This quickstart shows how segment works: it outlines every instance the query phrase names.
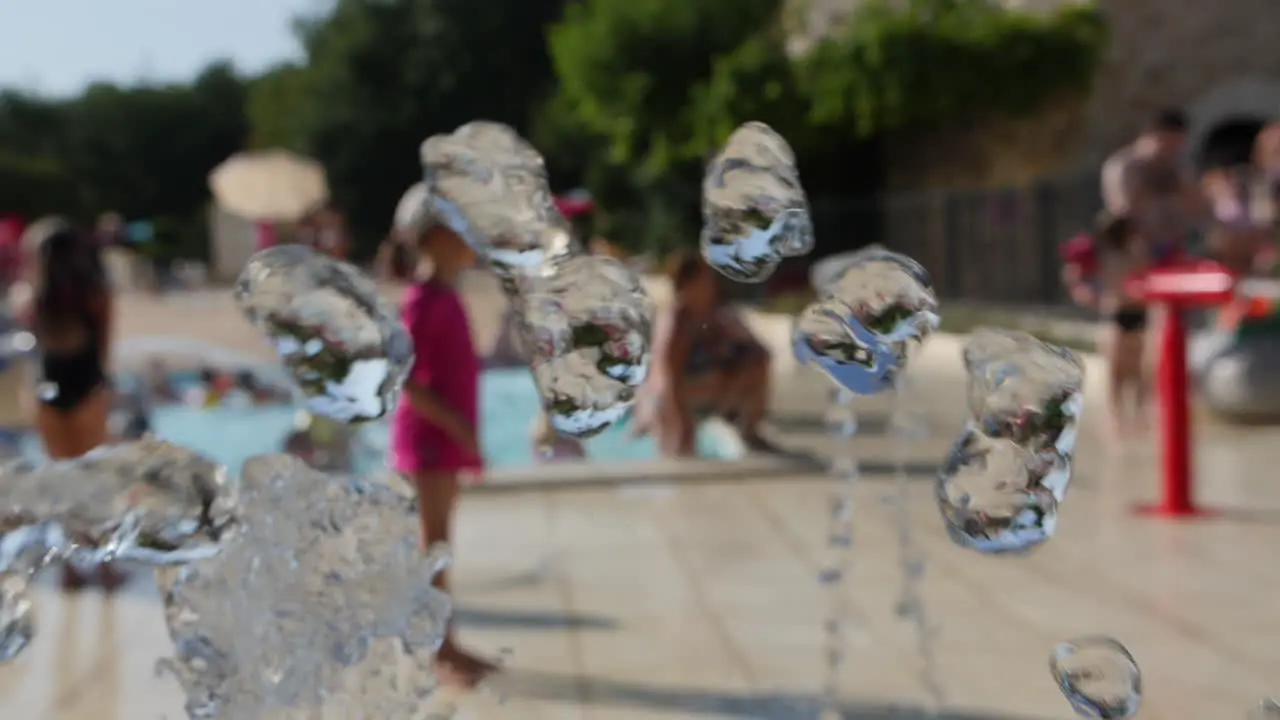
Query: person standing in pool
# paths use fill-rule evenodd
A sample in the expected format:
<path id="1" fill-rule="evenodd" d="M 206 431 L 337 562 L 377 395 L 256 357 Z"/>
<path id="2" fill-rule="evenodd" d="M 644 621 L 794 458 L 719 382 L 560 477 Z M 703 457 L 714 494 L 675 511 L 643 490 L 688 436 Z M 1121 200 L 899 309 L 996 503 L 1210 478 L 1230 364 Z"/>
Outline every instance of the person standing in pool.
<path id="1" fill-rule="evenodd" d="M 32 305 L 28 314 L 39 347 L 41 376 L 37 391 L 36 425 L 49 458 L 68 459 L 78 457 L 107 442 L 112 399 L 107 369 L 112 337 L 112 300 L 99 247 L 89 236 L 78 233 L 65 223 L 51 224 L 48 234 L 38 240 L 37 261 Z M 95 581 L 111 592 L 127 580 L 109 564 L 85 570 L 64 564 L 64 588 L 78 590 Z"/>
<path id="2" fill-rule="evenodd" d="M 474 348 L 468 317 L 456 287 L 463 273 L 477 263 L 476 254 L 459 235 L 421 209 L 414 229 L 415 245 L 423 265 L 432 271 L 409 286 L 403 301 L 402 317 L 415 346 L 415 360 L 392 419 L 390 449 L 393 469 L 409 479 L 417 491 L 424 550 L 440 543 L 449 543 L 463 476 L 475 477 L 484 469 L 478 443 L 480 359 Z M 435 659 L 442 681 L 458 687 L 471 688 L 496 669 L 496 665 L 460 648 L 452 626 Z M 437 587 L 448 592 L 447 574 L 443 572 L 436 576 Z"/>

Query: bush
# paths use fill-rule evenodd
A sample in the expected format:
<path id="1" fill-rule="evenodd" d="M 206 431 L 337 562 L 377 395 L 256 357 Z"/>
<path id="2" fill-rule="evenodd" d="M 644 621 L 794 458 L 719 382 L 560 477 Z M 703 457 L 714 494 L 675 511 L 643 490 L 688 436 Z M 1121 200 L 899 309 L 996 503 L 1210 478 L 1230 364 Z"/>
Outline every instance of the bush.
<path id="1" fill-rule="evenodd" d="M 845 32 L 822 43 L 801 61 L 798 72 L 811 100 L 811 120 L 820 125 L 852 124 L 864 137 L 901 129 L 924 129 L 986 115 L 1022 116 L 1034 112 L 1055 97 L 1090 90 L 1105 39 L 1105 25 L 1096 4 L 1072 4 L 1048 15 L 1006 9 L 989 0 L 897 0 L 866 0 L 854 15 Z"/>

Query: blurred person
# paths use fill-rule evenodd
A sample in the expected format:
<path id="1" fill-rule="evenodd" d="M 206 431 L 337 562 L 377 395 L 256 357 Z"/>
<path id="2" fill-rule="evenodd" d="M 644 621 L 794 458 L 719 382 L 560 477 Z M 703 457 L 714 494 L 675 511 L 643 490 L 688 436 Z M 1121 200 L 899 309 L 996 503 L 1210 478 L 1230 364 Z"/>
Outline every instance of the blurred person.
<path id="1" fill-rule="evenodd" d="M 477 263 L 476 253 L 460 236 L 421 208 L 413 222 L 398 229 L 412 239 L 421 259 L 419 279 L 408 288 L 403 301 L 402 318 L 413 340 L 416 356 L 391 422 L 390 455 L 393 469 L 408 478 L 416 489 L 424 551 L 440 543 L 450 543 L 460 488 L 465 477 L 475 477 L 484 470 L 478 439 L 480 359 L 474 348 L 469 320 L 456 286 L 463 274 Z M 435 660 L 443 683 L 468 689 L 496 670 L 496 665 L 460 647 L 452 624 Z M 436 586 L 447 593 L 449 586 L 447 570 L 436 576 Z"/>
<path id="2" fill-rule="evenodd" d="M 1269 191 L 1260 170 L 1249 166 L 1241 168 L 1216 168 L 1205 172 L 1201 184 L 1210 209 L 1209 240 L 1208 248 L 1210 256 L 1237 274 L 1245 275 L 1264 270 L 1273 255 L 1268 251 L 1273 243 L 1273 220 L 1271 216 Z"/>
<path id="3" fill-rule="evenodd" d="M 238 372 L 235 377 L 235 389 L 247 395 L 253 404 L 267 404 L 279 401 L 279 393 L 275 392 L 273 388 L 260 382 L 254 372 L 245 370 Z"/>
<path id="4" fill-rule="evenodd" d="M 199 372 L 199 380 L 197 386 L 190 390 L 187 400 L 188 404 L 211 408 L 219 406 L 234 388 L 234 379 L 226 373 L 220 372 L 210 366 L 204 366 Z"/>
<path id="5" fill-rule="evenodd" d="M 76 458 L 108 441 L 108 422 L 113 403 L 107 368 L 112 338 L 112 299 L 99 246 L 93 239 L 63 224 L 50 226 L 48 234 L 39 239 L 33 298 L 29 316 L 40 354 L 40 380 L 37 393 L 36 425 L 48 456 L 54 460 Z M 64 563 L 63 586 L 75 591 L 96 580 L 110 593 L 127 580 L 108 563 L 96 568 L 77 568 Z"/>
<path id="6" fill-rule="evenodd" d="M 318 252 L 340 260 L 345 260 L 349 252 L 350 232 L 345 215 L 334 204 L 325 204 L 308 213 L 298 224 L 298 239 Z"/>
<path id="7" fill-rule="evenodd" d="M 156 402 L 167 403 L 178 402 L 181 398 L 180 394 L 173 382 L 168 368 L 162 359 L 157 358 L 149 362 L 143 378 L 145 392 Z"/>
<path id="8" fill-rule="evenodd" d="M 1273 184 L 1280 191 L 1280 122 L 1274 122 L 1265 126 L 1259 133 L 1254 142 L 1253 155 L 1253 163 Z"/>
<path id="9" fill-rule="evenodd" d="M 654 433 L 663 452 L 667 456 L 694 456 L 698 421 L 706 415 L 717 415 L 736 425 L 745 444 L 752 450 L 771 452 L 777 449 L 759 433 L 766 413 L 769 396 L 771 358 L 766 348 L 753 336 L 737 314 L 722 302 L 719 275 L 695 252 L 676 257 L 669 270 L 675 300 L 658 314 L 654 328 L 653 351 L 654 363 L 637 409 L 635 434 Z"/>
<path id="10" fill-rule="evenodd" d="M 1156 263 L 1163 264 L 1177 260 L 1186 250 L 1189 237 L 1203 217 L 1206 208 L 1199 189 L 1183 172 L 1180 163 L 1187 136 L 1188 120 L 1180 109 L 1166 109 L 1154 116 L 1136 140 L 1113 154 L 1104 163 L 1101 178 L 1105 210 L 1113 217 L 1124 217 L 1134 224 L 1135 231 L 1145 237 Z"/>
<path id="11" fill-rule="evenodd" d="M 1147 365 L 1144 361 L 1148 320 L 1148 310 L 1143 300 L 1132 295 L 1127 288 L 1130 277 L 1149 268 L 1152 262 L 1145 238 L 1138 232 L 1136 224 L 1124 217 L 1115 217 L 1104 214 L 1100 219 L 1098 233 L 1100 242 L 1097 306 L 1107 323 L 1102 347 L 1109 366 L 1109 408 L 1112 428 L 1121 436 L 1145 430 L 1147 422 L 1147 406 L 1150 393 Z"/>

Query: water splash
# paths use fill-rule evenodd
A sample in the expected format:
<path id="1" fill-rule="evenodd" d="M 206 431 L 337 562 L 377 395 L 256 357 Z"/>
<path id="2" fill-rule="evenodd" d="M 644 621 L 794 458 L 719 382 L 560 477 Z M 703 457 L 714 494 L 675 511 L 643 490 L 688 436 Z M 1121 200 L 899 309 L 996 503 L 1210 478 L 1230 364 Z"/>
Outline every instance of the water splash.
<path id="1" fill-rule="evenodd" d="M 226 719 L 263 716 L 274 710 L 343 711 L 350 718 L 408 717 L 433 691 L 430 657 L 441 645 L 451 609 L 449 599 L 431 585 L 449 561 L 442 548 L 425 555 L 418 547 L 417 515 L 411 498 L 393 486 L 320 474 L 288 455 L 251 458 L 242 470 L 241 513 L 220 554 L 203 562 L 159 572 L 157 578 L 176 655 L 161 662 L 161 667 L 176 677 L 188 698 L 186 708 L 192 718 Z M 397 668 L 406 662 L 412 666 L 411 682 L 400 683 Z"/>
<path id="2" fill-rule="evenodd" d="M 893 499 L 901 583 L 895 614 L 912 622 L 921 664 L 920 678 L 928 703 L 925 709 L 932 714 L 938 712 L 946 702 L 946 694 L 940 677 L 935 647 L 935 641 L 938 631 L 931 621 L 923 594 L 923 585 L 927 571 L 927 561 L 916 539 L 914 524 L 911 517 L 911 488 L 907 470 L 911 445 L 922 440 L 926 432 L 922 420 L 912 412 L 912 390 L 909 376 L 904 375 L 899 378 L 896 389 L 893 418 L 889 433 L 895 450 L 894 486 L 895 490 Z"/>
<path id="3" fill-rule="evenodd" d="M 300 245 L 284 245 L 261 251 L 249 260 L 236 283 L 234 297 L 245 316 L 274 342 L 279 357 L 304 396 L 307 409 L 342 422 L 359 422 L 380 419 L 394 407 L 401 385 L 413 362 L 412 345 L 395 309 L 380 297 L 376 284 L 360 270 Z"/>
<path id="4" fill-rule="evenodd" d="M 0 574 L 0 664 L 15 660 L 34 640 L 36 629 L 33 608 L 28 593 L 28 578 L 15 573 Z"/>
<path id="5" fill-rule="evenodd" d="M 930 626 L 920 589 L 925 572 L 925 561 L 916 544 L 909 509 L 910 499 L 905 467 L 909 444 L 915 440 L 902 398 L 904 374 L 912 351 L 938 326 L 938 306 L 927 271 L 911 258 L 879 249 L 871 249 L 850 254 L 839 267 L 832 267 L 817 290 L 819 298 L 797 318 L 792 345 L 798 359 L 823 371 L 839 387 L 835 408 L 852 402 L 852 396 L 877 394 L 895 388 L 899 390 L 895 423 L 895 443 L 898 453 L 895 503 L 903 587 L 897 611 L 914 622 L 922 665 L 922 681 L 935 707 L 944 701 L 933 648 L 934 629 Z M 833 500 L 833 528 L 829 545 L 840 546 L 842 527 L 852 533 L 852 520 L 843 516 L 852 512 L 851 479 L 850 493 Z M 839 611 L 837 607 L 827 622 L 827 635 L 832 648 L 841 641 Z M 838 456 L 832 459 L 840 472 L 856 478 L 856 461 Z M 828 650 L 828 681 L 832 683 L 843 651 Z M 822 576 L 828 584 L 838 583 L 843 573 L 834 570 Z M 839 429 L 836 434 L 848 431 L 850 438 L 856 430 Z M 837 428 L 855 427 L 851 420 Z"/>
<path id="6" fill-rule="evenodd" d="M 1280 701 L 1274 698 L 1267 698 L 1260 701 L 1253 709 L 1248 716 L 1249 720 L 1273 720 L 1280 719 Z"/>
<path id="7" fill-rule="evenodd" d="M 1079 638 L 1064 642 L 1055 647 L 1050 656 L 1050 669 L 1055 681 L 1079 716 L 1112 720 L 1135 717 L 1139 709 L 1142 696 L 1141 673 L 1135 658 L 1120 642 L 1110 637 L 1094 636 Z"/>
<path id="8" fill-rule="evenodd" d="M 597 434 L 621 418 L 634 403 L 636 393 L 647 377 L 650 358 L 649 347 L 653 308 L 637 276 L 625 264 L 608 257 L 580 256 L 563 261 L 554 273 L 526 280 L 513 300 L 523 304 L 531 364 L 549 421 L 557 432 L 582 438 Z"/>
<path id="9" fill-rule="evenodd" d="M 839 718 L 841 703 L 840 677 L 848 645 L 845 622 L 848 612 L 844 600 L 843 582 L 850 568 L 854 538 L 854 508 L 856 487 L 860 472 L 857 458 L 850 446 L 859 429 L 852 394 L 840 388 L 833 392 L 827 419 L 835 445 L 831 460 L 831 474 L 838 485 L 830 499 L 825 561 L 819 575 L 819 584 L 825 588 L 828 598 L 828 613 L 824 621 L 824 675 L 822 685 L 823 718 Z"/>
<path id="10" fill-rule="evenodd" d="M 702 187 L 703 209 L 702 253 L 707 263 L 729 278 L 742 282 L 761 282 L 769 278 L 782 258 L 803 256 L 814 247 L 814 235 L 807 201 L 797 172 L 795 154 L 784 138 L 763 122 L 748 122 L 736 129 L 707 167 Z"/>
<path id="11" fill-rule="evenodd" d="M 972 335 L 963 353 L 969 377 L 968 394 L 972 417 L 951 449 L 939 473 L 935 487 L 938 506 L 952 540 L 960 546 L 991 554 L 1028 552 L 1049 539 L 1056 531 L 1059 506 L 1064 500 L 1072 471 L 1073 457 L 1083 405 L 1084 370 L 1081 360 L 1068 350 L 1041 341 L 1023 333 L 981 329 Z"/>
<path id="12" fill-rule="evenodd" d="M 77 459 L 37 463 L 18 458 L 0 466 L 0 646 L 6 647 L 0 661 L 13 659 L 30 642 L 34 630 L 26 584 L 48 565 L 58 562 L 89 565 L 119 560 L 158 565 L 183 564 L 217 554 L 218 541 L 230 521 L 235 502 L 234 488 L 227 485 L 224 468 L 198 454 L 160 440 L 148 439 L 98 448 Z"/>

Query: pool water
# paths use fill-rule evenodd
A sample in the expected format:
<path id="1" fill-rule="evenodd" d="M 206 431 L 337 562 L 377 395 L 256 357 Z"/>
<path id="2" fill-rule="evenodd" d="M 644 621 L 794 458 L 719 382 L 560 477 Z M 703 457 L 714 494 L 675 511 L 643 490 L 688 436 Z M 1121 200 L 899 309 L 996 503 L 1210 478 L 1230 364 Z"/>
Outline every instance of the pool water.
<path id="1" fill-rule="evenodd" d="M 236 472 L 245 460 L 256 455 L 281 451 L 284 438 L 293 431 L 297 408 L 289 405 L 252 406 L 229 403 L 221 406 L 161 405 L 152 410 L 152 428 L 159 437 L 201 452 Z M 536 463 L 531 439 L 533 421 L 540 409 L 539 397 L 530 373 L 522 368 L 484 371 L 481 382 L 481 445 L 489 469 L 525 467 Z M 612 428 L 586 442 L 588 461 L 629 461 L 651 459 L 658 457 L 657 445 L 651 438 L 633 439 L 626 424 Z M 358 436 L 356 471 L 365 472 L 384 466 L 388 434 L 387 423 L 380 421 L 362 426 Z M 698 440 L 699 455 L 716 459 L 728 459 L 731 454 L 723 438 L 709 432 L 700 432 Z M 177 377 L 179 384 L 190 384 L 191 377 Z"/>

